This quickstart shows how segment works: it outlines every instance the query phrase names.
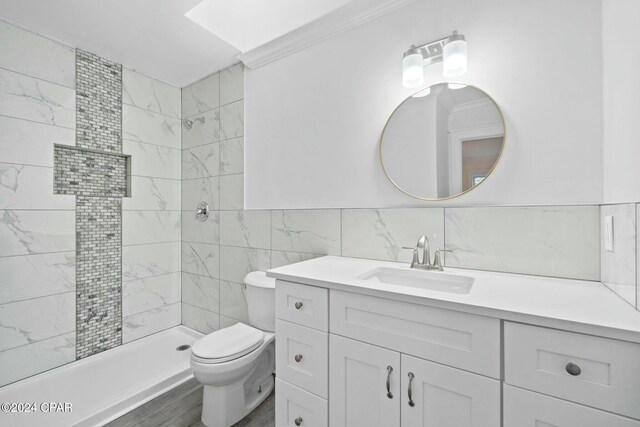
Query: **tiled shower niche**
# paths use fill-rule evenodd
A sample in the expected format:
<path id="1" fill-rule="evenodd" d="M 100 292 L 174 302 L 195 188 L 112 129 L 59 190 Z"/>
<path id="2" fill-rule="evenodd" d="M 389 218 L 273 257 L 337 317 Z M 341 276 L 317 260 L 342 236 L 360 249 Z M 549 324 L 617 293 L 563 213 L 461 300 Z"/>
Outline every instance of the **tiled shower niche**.
<path id="1" fill-rule="evenodd" d="M 55 172 L 54 183 L 54 194 L 70 194 L 99 197 L 130 197 L 131 165 L 131 156 L 76 148 L 60 145 L 54 145 Z"/>

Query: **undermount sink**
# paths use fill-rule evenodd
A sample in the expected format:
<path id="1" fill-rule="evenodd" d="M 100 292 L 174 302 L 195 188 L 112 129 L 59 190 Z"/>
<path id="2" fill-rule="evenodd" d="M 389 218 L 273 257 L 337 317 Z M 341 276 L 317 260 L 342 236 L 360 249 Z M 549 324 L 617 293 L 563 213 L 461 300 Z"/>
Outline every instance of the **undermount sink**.
<path id="1" fill-rule="evenodd" d="M 373 282 L 391 284 L 438 291 L 463 294 L 469 293 L 475 278 L 471 277 L 441 272 L 393 268 L 389 267 L 379 267 L 364 273 L 356 278 L 358 279 Z"/>

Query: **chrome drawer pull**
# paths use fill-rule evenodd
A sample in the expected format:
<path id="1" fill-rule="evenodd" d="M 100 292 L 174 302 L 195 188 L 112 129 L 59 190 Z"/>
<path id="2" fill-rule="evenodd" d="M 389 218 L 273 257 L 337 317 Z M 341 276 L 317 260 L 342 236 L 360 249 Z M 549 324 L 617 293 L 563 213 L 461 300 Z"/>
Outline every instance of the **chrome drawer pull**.
<path id="1" fill-rule="evenodd" d="M 302 360 L 303 356 L 302 354 L 298 354 L 294 356 L 295 361 L 299 363 Z"/>
<path id="2" fill-rule="evenodd" d="M 302 417 L 299 417 L 294 420 L 296 426 L 301 426 L 303 421 Z"/>
<path id="3" fill-rule="evenodd" d="M 581 374 L 581 368 L 577 365 L 573 363 L 568 363 L 565 368 L 567 372 L 568 373 L 573 376 L 577 376 Z"/>
<path id="4" fill-rule="evenodd" d="M 294 305 L 297 310 L 300 310 L 302 308 L 303 304 L 302 302 L 296 302 Z"/>
<path id="5" fill-rule="evenodd" d="M 387 369 L 388 373 L 386 382 L 387 396 L 390 399 L 394 398 L 393 397 L 393 395 L 390 390 L 390 378 L 392 371 L 393 373 L 393 369 L 391 366 L 387 366 Z"/>
<path id="6" fill-rule="evenodd" d="M 414 407 L 415 405 L 414 401 L 412 399 L 412 382 L 414 378 L 414 374 L 411 372 L 408 373 L 409 379 L 408 392 L 408 396 L 409 400 L 408 403 L 410 407 Z"/>

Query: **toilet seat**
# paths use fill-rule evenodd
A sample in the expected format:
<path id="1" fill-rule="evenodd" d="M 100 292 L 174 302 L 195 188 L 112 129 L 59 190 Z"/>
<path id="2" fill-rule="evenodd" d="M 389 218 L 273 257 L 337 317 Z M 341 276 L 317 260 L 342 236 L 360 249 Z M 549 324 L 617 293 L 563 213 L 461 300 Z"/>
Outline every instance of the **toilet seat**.
<path id="1" fill-rule="evenodd" d="M 226 362 L 237 359 L 250 353 L 259 347 L 264 341 L 265 335 L 263 331 L 241 323 L 214 332 L 199 340 L 192 346 L 192 355 L 196 357 L 201 363 L 207 363 L 216 364 Z"/>

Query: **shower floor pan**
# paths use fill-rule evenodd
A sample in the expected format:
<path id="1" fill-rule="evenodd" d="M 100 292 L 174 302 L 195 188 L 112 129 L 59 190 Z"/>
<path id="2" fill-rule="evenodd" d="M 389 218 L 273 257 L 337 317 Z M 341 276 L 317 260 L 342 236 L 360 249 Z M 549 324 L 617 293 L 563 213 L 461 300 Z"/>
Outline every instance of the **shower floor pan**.
<path id="1" fill-rule="evenodd" d="M 23 409 L 31 412 L 5 412 L 6 406 L 0 413 L 0 426 L 23 427 L 37 427 L 100 426 L 115 419 L 163 393 L 193 378 L 190 368 L 190 350 L 176 351 L 177 346 L 192 344 L 203 335 L 183 326 L 177 326 L 87 358 L 48 371 L 0 388 L 0 404 L 9 403 L 21 404 Z M 11 369 L 4 365 L 1 369 Z"/>

